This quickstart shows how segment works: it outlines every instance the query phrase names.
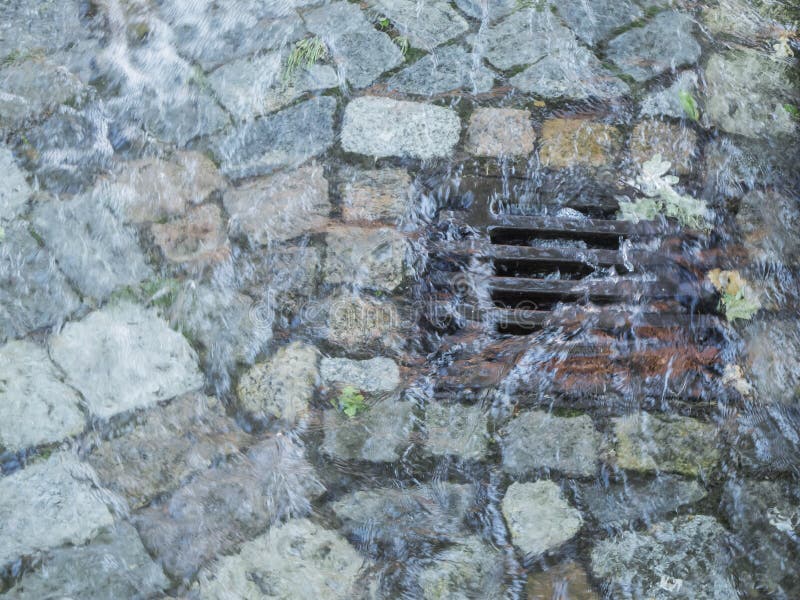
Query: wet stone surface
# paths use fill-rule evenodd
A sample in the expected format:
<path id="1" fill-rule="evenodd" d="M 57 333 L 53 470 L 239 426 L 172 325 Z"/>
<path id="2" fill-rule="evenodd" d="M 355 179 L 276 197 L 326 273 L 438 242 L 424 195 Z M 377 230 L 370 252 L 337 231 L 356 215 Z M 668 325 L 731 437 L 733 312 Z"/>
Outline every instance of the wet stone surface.
<path id="1" fill-rule="evenodd" d="M 113 517 L 107 506 L 96 492 L 95 475 L 90 466 L 77 460 L 73 454 L 65 453 L 54 453 L 49 459 L 29 466 L 21 471 L 0 479 L 0 516 L 4 525 L 4 533 L 0 542 L 0 564 L 5 565 L 23 556 L 57 547 L 64 544 L 81 544 L 91 539 L 104 528 L 112 525 Z"/>
<path id="2" fill-rule="evenodd" d="M 213 144 L 213 152 L 222 164 L 222 172 L 234 179 L 267 174 L 281 167 L 297 166 L 328 149 L 334 142 L 333 118 L 336 102 L 332 97 L 319 97 L 304 102 L 269 116 L 243 124 L 217 138 Z"/>
<path id="3" fill-rule="evenodd" d="M 419 552 L 424 546 L 458 541 L 464 537 L 464 521 L 475 500 L 475 492 L 470 486 L 447 483 L 406 488 L 381 488 L 351 492 L 334 502 L 331 508 L 344 525 L 343 530 L 356 546 L 369 554 L 382 550 L 401 556 Z M 393 519 L 387 522 L 383 517 L 387 514 L 393 514 Z M 378 523 L 382 523 L 380 529 L 373 526 Z"/>
<path id="4" fill-rule="evenodd" d="M 123 597 L 142 597 L 159 594 L 171 585 L 159 566 L 155 564 L 145 550 L 135 529 L 128 523 L 118 522 L 101 533 L 88 544 L 74 548 L 68 547 L 54 550 L 46 554 L 37 570 L 28 573 L 7 593 L 7 597 L 22 600 L 34 600 L 48 597 L 68 595 L 72 597 L 94 598 L 111 600 Z"/>
<path id="5" fill-rule="evenodd" d="M 350 417 L 335 409 L 326 410 L 323 417 L 324 439 L 321 448 L 324 453 L 337 459 L 381 463 L 398 461 L 410 444 L 409 439 L 414 425 L 413 404 L 409 401 L 399 401 L 391 397 L 385 400 L 369 403 L 365 411 L 354 417 Z"/>
<path id="6" fill-rule="evenodd" d="M 517 476 L 539 469 L 556 470 L 575 477 L 592 477 L 596 471 L 599 454 L 600 436 L 587 415 L 565 418 L 550 415 L 542 411 L 531 411 L 518 416 L 508 424 L 502 436 L 503 470 Z"/>
<path id="7" fill-rule="evenodd" d="M 0 598 L 799 598 L 800 329 L 798 327 L 797 12 L 790 2 L 668 0 L 0 0 Z M 747 281 L 748 298 L 712 293 L 708 272 L 719 267 Z M 659 213 L 673 214 L 675 201 L 706 207 L 710 226 L 706 232 Z M 750 288 L 762 306 L 751 318 L 739 317 L 742 300 L 750 301 Z M 639 200 L 652 219 L 636 219 L 621 202 Z"/>
<path id="8" fill-rule="evenodd" d="M 49 358 L 45 349 L 32 342 L 21 340 L 9 342 L 0 348 L 0 403 L 3 407 L 4 417 L 0 422 L 0 446 L 15 451 L 42 444 L 52 443 L 81 432 L 85 424 L 85 418 L 80 408 L 81 400 L 76 391 L 63 383 L 60 374 Z"/>
<path id="9" fill-rule="evenodd" d="M 323 488 L 316 480 L 312 467 L 303 458 L 301 449 L 286 438 L 266 439 L 250 448 L 247 453 L 200 474 L 162 505 L 148 507 L 136 515 L 134 522 L 148 551 L 157 557 L 165 572 L 174 578 L 188 580 L 205 564 L 217 556 L 229 553 L 272 523 L 286 517 L 306 515 L 310 510 L 310 500 L 322 493 Z M 215 519 L 200 518 L 208 514 L 215 514 Z"/>
<path id="10" fill-rule="evenodd" d="M 331 208 L 327 195 L 328 184 L 319 165 L 303 166 L 295 171 L 283 172 L 270 177 L 251 180 L 241 186 L 227 190 L 223 198 L 224 206 L 229 215 L 229 228 L 233 235 L 244 234 L 256 244 L 268 244 L 289 240 L 322 227 L 327 221 Z"/>
<path id="11" fill-rule="evenodd" d="M 582 523 L 580 512 L 570 506 L 563 498 L 557 485 L 549 481 L 538 481 L 534 483 L 513 483 L 507 490 L 502 502 L 502 511 L 513 542 L 525 555 L 536 556 L 555 549 L 573 537 L 581 527 Z"/>
<path id="12" fill-rule="evenodd" d="M 358 88 L 370 85 L 383 73 L 400 65 L 403 61 L 403 55 L 400 49 L 385 33 L 376 31 L 368 21 L 364 14 L 356 5 L 345 2 L 337 2 L 312 10 L 304 15 L 305 23 L 311 31 L 321 37 L 331 49 L 331 53 L 339 71 L 351 86 Z"/>
<path id="13" fill-rule="evenodd" d="M 473 597 L 490 598 L 499 597 L 502 593 L 502 582 L 504 570 L 502 554 L 484 542 L 478 536 L 471 536 L 457 542 L 453 546 L 434 555 L 430 567 L 424 569 L 419 576 L 419 583 L 425 599 L 436 600 L 457 597 Z"/>
<path id="14" fill-rule="evenodd" d="M 608 44 L 608 57 L 625 73 L 638 81 L 645 81 L 666 71 L 695 63 L 701 55 L 701 47 L 692 34 L 694 26 L 691 16 L 680 12 L 668 11 L 659 14 L 641 28 L 634 28 L 612 39 Z"/>
<path id="15" fill-rule="evenodd" d="M 536 135 L 530 120 L 530 116 L 527 111 L 508 109 L 486 109 L 477 109 L 470 117 L 467 134 L 467 150 L 474 155 L 488 157 L 499 156 L 527 156 L 532 152 Z"/>
<path id="16" fill-rule="evenodd" d="M 245 544 L 237 554 L 224 557 L 208 571 L 201 573 L 197 598 L 221 600 L 232 596 L 246 598 L 261 598 L 274 597 L 297 598 L 307 596 L 348 599 L 354 597 L 358 575 L 368 564 L 343 537 L 306 519 L 294 519 L 271 528 L 268 533 Z"/>
<path id="17" fill-rule="evenodd" d="M 79 307 L 79 299 L 56 264 L 55 259 L 46 248 L 42 248 L 21 223 L 4 228 L 4 238 L 0 248 L 0 280 L 3 284 L 0 288 L 0 339 L 20 337 L 34 330 L 58 325 Z"/>
<path id="18" fill-rule="evenodd" d="M 324 270 L 325 282 L 332 284 L 343 284 L 357 279 L 363 287 L 391 292 L 401 285 L 404 278 L 407 247 L 404 236 L 391 228 L 363 228 L 347 226 L 336 226 L 328 229 L 326 236 L 327 252 Z"/>
<path id="19" fill-rule="evenodd" d="M 706 492 L 699 483 L 670 475 L 661 475 L 651 481 L 644 483 L 630 481 L 623 484 L 613 484 L 606 486 L 596 484 L 582 486 L 580 495 L 581 499 L 594 519 L 604 527 L 621 528 L 639 519 L 649 523 L 673 513 L 684 505 L 690 505 L 701 500 L 706 496 Z"/>
<path id="20" fill-rule="evenodd" d="M 278 350 L 268 362 L 256 364 L 243 375 L 238 384 L 237 393 L 240 405 L 243 410 L 259 416 L 267 416 L 293 423 L 307 416 L 309 408 L 319 376 L 318 364 L 319 358 L 317 350 L 313 346 L 295 342 Z"/>
<path id="21" fill-rule="evenodd" d="M 345 151 L 374 157 L 405 156 L 423 159 L 448 156 L 459 139 L 460 121 L 456 113 L 448 109 L 421 103 L 415 103 L 375 97 L 362 97 L 354 100 L 347 105 L 342 126 L 341 143 Z"/>
<path id="22" fill-rule="evenodd" d="M 10 149 L 3 145 L 0 149 L 0 167 L 4 174 L 3 181 L 0 185 L 0 220 L 9 221 L 18 216 L 25 211 L 27 203 L 32 193 L 31 189 L 26 179 L 26 173 L 18 166 Z"/>
<path id="23" fill-rule="evenodd" d="M 551 119 L 543 124 L 540 142 L 539 157 L 543 165 L 553 168 L 568 168 L 572 166 L 597 167 L 606 166 L 613 162 L 620 147 L 619 132 L 614 126 L 578 119 Z"/>
<path id="24" fill-rule="evenodd" d="M 50 354 L 54 361 L 66 374 L 66 381 L 81 393 L 91 414 L 102 419 L 133 409 L 146 407 L 189 391 L 197 390 L 202 384 L 202 376 L 198 368 L 196 355 L 183 336 L 173 330 L 152 311 L 127 302 L 122 302 L 91 313 L 80 321 L 70 323 L 50 341 Z"/>
<path id="25" fill-rule="evenodd" d="M 54 200 L 39 203 L 32 213 L 32 224 L 35 231 L 52 253 L 60 268 L 84 295 L 104 301 L 116 288 L 138 283 L 149 276 L 151 271 L 139 246 L 135 230 L 122 224 L 117 214 L 104 205 L 92 194 L 86 194 L 67 201 Z"/>
<path id="26" fill-rule="evenodd" d="M 381 169 L 371 170 L 349 169 L 340 174 L 342 181 L 339 189 L 342 199 L 342 216 L 346 222 L 369 221 L 380 221 L 395 225 L 409 211 L 413 190 L 411 178 L 404 169 Z"/>
<path id="27" fill-rule="evenodd" d="M 645 413 L 614 419 L 614 431 L 616 439 L 615 452 L 617 467 L 636 471 L 660 471 L 673 472 L 691 476 L 707 476 L 716 465 L 719 459 L 716 430 L 713 426 L 691 418 L 675 416 L 658 416 Z"/>
<path id="28" fill-rule="evenodd" d="M 429 50 L 450 40 L 468 29 L 468 24 L 448 3 L 441 0 L 435 0 L 420 6 L 413 0 L 375 0 L 371 2 L 374 8 L 383 12 L 410 41 L 413 46 Z"/>
<path id="29" fill-rule="evenodd" d="M 592 570 L 595 576 L 602 577 L 608 582 L 610 591 L 616 595 L 630 595 L 644 597 L 668 598 L 676 592 L 685 597 L 711 599 L 737 597 L 729 571 L 731 561 L 725 543 L 728 533 L 713 517 L 699 515 L 676 518 L 672 521 L 657 523 L 645 532 L 628 532 L 609 540 L 601 542 L 591 551 Z"/>
<path id="30" fill-rule="evenodd" d="M 435 50 L 429 55 L 419 60 L 390 78 L 387 84 L 388 89 L 423 96 L 428 96 L 461 90 L 476 94 L 488 92 L 493 86 L 495 76 L 493 72 L 482 64 L 479 56 L 473 54 L 461 46 L 455 45 L 448 45 Z"/>
<path id="31" fill-rule="evenodd" d="M 434 455 L 441 456 L 453 456 L 466 460 L 482 460 L 487 456 L 489 438 L 487 417 L 480 405 L 466 406 L 459 404 L 430 403 L 426 406 L 424 427 L 427 435 L 425 445 L 427 451 Z"/>
<path id="32" fill-rule="evenodd" d="M 223 404 L 215 398 L 194 392 L 174 399 L 164 406 L 152 408 L 128 422 L 120 436 L 106 440 L 99 440 L 86 458 L 88 463 L 94 467 L 99 479 L 105 486 L 125 499 L 131 509 L 138 509 L 160 494 L 172 492 L 192 476 L 209 468 L 221 457 L 237 454 L 239 447 L 247 444 L 247 437 L 232 420 L 226 417 Z"/>

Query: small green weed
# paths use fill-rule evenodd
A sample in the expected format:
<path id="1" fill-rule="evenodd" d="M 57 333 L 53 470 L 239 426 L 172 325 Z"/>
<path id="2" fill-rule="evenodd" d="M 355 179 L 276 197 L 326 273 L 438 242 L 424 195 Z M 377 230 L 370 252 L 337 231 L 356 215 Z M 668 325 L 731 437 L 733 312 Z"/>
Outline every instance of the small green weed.
<path id="1" fill-rule="evenodd" d="M 680 90 L 678 96 L 684 112 L 692 121 L 698 121 L 700 116 L 697 103 L 692 94 L 687 90 Z"/>
<path id="2" fill-rule="evenodd" d="M 389 18 L 385 17 L 380 17 L 378 20 L 378 25 L 379 29 L 383 30 L 387 30 L 391 28 L 391 22 Z"/>
<path id="3" fill-rule="evenodd" d="M 800 120 L 800 108 L 792 104 L 786 103 L 782 105 L 784 109 L 790 116 L 796 120 Z"/>
<path id="4" fill-rule="evenodd" d="M 318 37 L 313 37 L 300 40 L 296 43 L 287 60 L 283 75 L 284 80 L 291 78 L 298 69 L 307 69 L 328 55 L 328 51 L 324 42 Z"/>
<path id="5" fill-rule="evenodd" d="M 367 408 L 364 397 L 356 387 L 352 386 L 345 386 L 338 398 L 331 403 L 346 415 L 351 418 L 362 412 Z"/>

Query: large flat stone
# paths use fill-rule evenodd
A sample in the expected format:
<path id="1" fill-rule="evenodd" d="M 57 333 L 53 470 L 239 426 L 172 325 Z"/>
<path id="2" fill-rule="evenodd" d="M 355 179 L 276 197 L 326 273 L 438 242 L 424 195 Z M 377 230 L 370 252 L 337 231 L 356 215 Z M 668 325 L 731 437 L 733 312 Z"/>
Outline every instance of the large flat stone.
<path id="1" fill-rule="evenodd" d="M 410 208 L 413 189 L 411 177 L 405 169 L 393 169 L 389 168 L 372 170 L 351 168 L 346 168 L 340 175 L 341 182 L 339 188 L 342 201 L 342 217 L 347 222 L 370 221 L 380 221 L 395 224 L 404 217 Z"/>
<path id="2" fill-rule="evenodd" d="M 368 461 L 377 463 L 398 461 L 410 444 L 409 440 L 414 424 L 413 403 L 409 401 L 400 401 L 392 396 L 382 401 L 368 403 L 367 410 L 354 417 L 349 417 L 336 409 L 325 410 L 323 421 L 325 435 L 321 449 L 326 454 L 340 460 Z"/>
<path id="3" fill-rule="evenodd" d="M 425 411 L 425 428 L 426 436 L 425 447 L 428 452 L 436 456 L 454 456 L 460 459 L 469 460 L 480 460 L 485 459 L 488 452 L 489 435 L 487 430 L 488 420 L 483 408 L 478 404 L 471 406 L 467 406 L 457 403 L 428 402 Z"/>
<path id="4" fill-rule="evenodd" d="M 630 482 L 608 485 L 596 484 L 586 485 L 581 488 L 580 497 L 593 518 L 604 528 L 623 528 L 635 521 L 642 520 L 649 523 L 676 512 L 681 506 L 698 502 L 706 496 L 706 491 L 695 481 L 687 480 L 671 475 L 664 474 L 646 483 Z"/>
<path id="5" fill-rule="evenodd" d="M 542 164 L 547 167 L 564 169 L 576 166 L 594 168 L 608 166 L 614 162 L 621 147 L 621 136 L 618 128 L 606 124 L 579 119 L 547 119 L 542 126 L 539 155 Z"/>
<path id="6" fill-rule="evenodd" d="M 715 426 L 688 417 L 652 415 L 648 413 L 642 413 L 614 419 L 614 431 L 616 439 L 616 463 L 620 468 L 638 471 L 668 471 L 691 476 L 708 475 L 718 462 L 720 454 L 717 445 L 717 432 Z"/>
<path id="7" fill-rule="evenodd" d="M 85 418 L 79 407 L 81 400 L 76 391 L 63 383 L 57 370 L 43 348 L 30 341 L 10 341 L 0 348 L 0 403 L 4 415 L 0 422 L 0 446 L 12 451 L 16 451 L 35 446 L 59 441 L 82 431 L 85 424 Z"/>
<path id="8" fill-rule="evenodd" d="M 249 439 L 233 420 L 226 417 L 224 407 L 218 399 L 198 393 L 191 393 L 174 399 L 166 405 L 152 408 L 125 426 L 129 430 L 120 437 L 99 441 L 86 460 L 94 467 L 101 482 L 108 488 L 124 497 L 132 509 L 140 508 L 160 494 L 172 492 L 191 477 L 211 467 L 218 458 L 235 454 Z"/>
<path id="9" fill-rule="evenodd" d="M 501 443 L 503 458 L 503 470 L 514 475 L 521 475 L 537 469 L 551 469 L 560 471 L 570 476 L 593 477 L 596 472 L 599 451 L 600 437 L 588 415 L 566 418 L 551 415 L 544 411 L 529 411 L 517 417 L 506 427 Z"/>
<path id="10" fill-rule="evenodd" d="M 425 600 L 442 600 L 460 598 L 476 598 L 491 599 L 503 597 L 504 560 L 502 554 L 476 536 L 470 536 L 459 541 L 451 547 L 441 551 L 432 557 L 432 564 L 423 569 L 419 576 L 419 581 Z"/>
<path id="11" fill-rule="evenodd" d="M 233 0 L 222 5 L 211 0 L 168 0 L 160 6 L 160 11 L 175 31 L 175 42 L 180 52 L 188 58 L 196 61 L 207 71 L 227 62 L 253 54 L 259 51 L 279 48 L 302 37 L 305 31 L 302 21 L 289 3 L 265 2 L 258 0 Z"/>
<path id="12" fill-rule="evenodd" d="M 172 330 L 153 311 L 122 301 L 91 313 L 80 321 L 68 323 L 61 332 L 50 340 L 50 351 L 54 361 L 63 369 L 70 384 L 81 392 L 92 415 L 101 418 L 108 418 L 122 412 L 150 406 L 156 403 L 199 388 L 203 383 L 203 378 L 197 367 L 197 356 L 183 336 Z"/>
<path id="13" fill-rule="evenodd" d="M 599 542 L 591 552 L 592 573 L 603 582 L 604 588 L 614 597 L 665 598 L 681 597 L 702 600 L 723 600 L 739 597 L 729 567 L 731 561 L 726 547 L 728 533 L 713 517 L 701 515 L 679 517 L 669 522 L 656 523 L 647 532 L 627 532 L 618 537 Z"/>
<path id="14" fill-rule="evenodd" d="M 199 598 L 211 600 L 227 600 L 231 598 L 318 598 L 348 600 L 357 596 L 357 582 L 360 571 L 370 565 L 343 537 L 306 519 L 294 519 L 271 529 L 265 534 L 243 545 L 237 554 L 224 557 L 199 576 Z"/>
<path id="15" fill-rule="evenodd" d="M 323 166 L 311 165 L 292 171 L 251 181 L 239 187 L 228 190 L 223 197 L 224 206 L 229 215 L 229 227 L 232 234 L 245 234 L 253 243 L 270 245 L 323 229 L 327 223 L 331 207 L 328 197 L 328 183 L 323 174 Z"/>
<path id="16" fill-rule="evenodd" d="M 706 113 L 711 121 L 725 131 L 749 137 L 791 136 L 796 131 L 796 123 L 783 105 L 794 102 L 794 89 L 788 78 L 788 70 L 781 62 L 752 49 L 723 54 L 713 54 L 709 60 L 705 72 L 707 87 Z"/>
<path id="17" fill-rule="evenodd" d="M 402 284 L 405 276 L 406 255 L 408 247 L 404 236 L 392 228 L 364 228 L 344 225 L 329 228 L 326 238 L 327 251 L 324 269 L 325 282 L 332 284 L 349 284 L 371 289 L 392 292 Z"/>
<path id="18" fill-rule="evenodd" d="M 213 150 L 221 162 L 223 173 L 235 179 L 267 174 L 281 167 L 295 167 L 309 159 L 326 151 L 334 142 L 333 122 L 336 100 L 331 97 L 317 97 L 301 103 L 274 114 L 241 125 L 212 142 Z"/>
<path id="19" fill-rule="evenodd" d="M 408 94 L 428 96 L 464 90 L 474 94 L 485 93 L 493 88 L 495 74 L 481 63 L 479 56 L 470 52 L 460 45 L 449 45 L 434 50 L 431 54 L 420 59 L 390 78 L 387 84 L 388 90 L 395 90 Z"/>
<path id="20" fill-rule="evenodd" d="M 343 523 L 343 531 L 349 538 L 370 548 L 376 549 L 375 545 L 394 556 L 407 556 L 410 551 L 432 545 L 456 541 L 465 537 L 465 519 L 476 501 L 475 491 L 471 486 L 437 481 L 436 485 L 423 485 L 406 488 L 378 488 L 349 492 L 331 505 L 332 510 Z"/>
<path id="21" fill-rule="evenodd" d="M 237 395 L 241 409 L 259 416 L 268 416 L 292 424 L 307 416 L 319 376 L 318 364 L 319 354 L 315 347 L 299 342 L 295 342 L 281 348 L 266 362 L 256 364 L 243 374 L 237 386 Z"/>
<path id="22" fill-rule="evenodd" d="M 381 74 L 398 66 L 403 62 L 403 54 L 386 33 L 376 31 L 356 4 L 345 2 L 335 2 L 310 11 L 303 16 L 309 30 L 321 37 L 327 44 L 339 71 L 353 87 L 365 87 L 374 82 Z"/>
<path id="23" fill-rule="evenodd" d="M 551 53 L 519 73 L 510 78 L 510 83 L 519 90 L 552 99 L 571 99 L 582 100 L 593 98 L 608 100 L 627 94 L 629 90 L 628 85 L 604 68 L 595 55 L 583 47 L 575 46 L 567 50 Z"/>
<path id="24" fill-rule="evenodd" d="M 530 112 L 523 110 L 496 108 L 479 108 L 472 113 L 468 126 L 466 146 L 467 151 L 475 155 L 485 157 L 508 156 L 528 156 L 533 152 L 536 135 L 532 125 Z"/>
<path id="25" fill-rule="evenodd" d="M 113 517 L 92 484 L 95 475 L 91 467 L 78 461 L 76 457 L 68 453 L 56 453 L 47 460 L 27 467 L 23 470 L 0 479 L 0 522 L 2 526 L 0 538 L 0 565 L 5 565 L 21 557 L 67 544 L 81 544 L 93 538 L 104 528 L 113 524 Z"/>
<path id="26" fill-rule="evenodd" d="M 81 81 L 66 68 L 46 59 L 36 57 L 12 62 L 0 70 L 0 132 L 19 129 L 32 119 L 67 102 L 74 102 L 80 99 L 85 89 Z"/>
<path id="27" fill-rule="evenodd" d="M 232 552 L 243 542 L 258 535 L 269 525 L 282 519 L 307 515 L 311 509 L 310 500 L 325 491 L 316 479 L 313 469 L 305 460 L 302 448 L 293 443 L 285 436 L 278 436 L 256 444 L 244 455 L 232 458 L 217 468 L 202 473 L 178 491 L 162 506 L 150 506 L 134 517 L 134 522 L 147 549 L 158 558 L 166 572 L 174 578 L 185 582 L 192 578 L 199 568 L 213 559 Z"/>
<path id="28" fill-rule="evenodd" d="M 55 259 L 46 248 L 41 247 L 28 231 L 23 221 L 5 227 L 5 235 L 0 247 L 0 329 L 0 340 L 22 336 L 31 331 L 57 325 L 78 308 L 80 303 L 78 298 L 55 263 Z"/>
<path id="29" fill-rule="evenodd" d="M 226 187 L 224 180 L 211 160 L 199 152 L 184 151 L 178 152 L 166 159 L 146 157 L 122 163 L 120 170 L 111 180 L 101 183 L 99 192 L 109 205 L 115 207 L 123 214 L 126 221 L 137 223 L 155 222 L 182 215 L 188 207 L 203 202 L 213 193 Z"/>
<path id="30" fill-rule="evenodd" d="M 701 47 L 693 36 L 694 22 L 690 15 L 673 11 L 667 11 L 659 14 L 643 27 L 631 29 L 612 39 L 608 44 L 607 57 L 617 65 L 624 73 L 641 82 L 684 65 L 694 64 L 701 55 Z"/>
<path id="31" fill-rule="evenodd" d="M 536 556 L 557 548 L 576 535 L 583 523 L 580 512 L 569 505 L 562 497 L 560 489 L 555 483 L 548 481 L 539 481 L 532 483 L 522 483 L 516 482 L 510 485 L 502 501 L 501 508 L 513 542 L 525 555 Z"/>
<path id="32" fill-rule="evenodd" d="M 398 366 L 394 360 L 384 357 L 377 357 L 361 361 L 342 358 L 331 358 L 323 357 L 320 362 L 320 377 L 323 385 L 348 385 L 353 386 L 364 392 L 392 392 L 400 385 L 400 374 Z"/>
<path id="33" fill-rule="evenodd" d="M 92 598 L 98 600 L 116 600 L 120 598 L 143 598 L 157 595 L 171 586 L 159 566 L 155 564 L 145 550 L 136 530 L 128 523 L 120 522 L 102 532 L 87 545 L 57 549 L 47 553 L 36 570 L 27 573 L 5 594 L 6 598 L 17 600 L 40 600 L 44 598 Z"/>
<path id="34" fill-rule="evenodd" d="M 402 156 L 425 159 L 449 156 L 458 140 L 460 133 L 460 120 L 453 110 L 425 104 L 374 97 L 361 97 L 350 102 L 346 108 L 342 127 L 341 142 L 343 150 L 375 157 Z"/>
<path id="35" fill-rule="evenodd" d="M 468 24 L 448 3 L 442 0 L 433 0 L 420 4 L 413 0 L 374 0 L 372 4 L 378 10 L 382 11 L 404 35 L 408 37 L 413 46 L 430 50 L 459 35 L 468 29 Z"/>
<path id="36" fill-rule="evenodd" d="M 580 38 L 590 45 L 594 45 L 608 37 L 613 31 L 629 24 L 643 16 L 642 10 L 632 2 L 628 0 L 595 0 L 588 2 L 581 0 L 560 0 L 556 5 L 559 13 Z"/>
<path id="37" fill-rule="evenodd" d="M 105 299 L 118 287 L 136 284 L 148 277 L 151 272 L 139 247 L 136 233 L 133 229 L 123 224 L 117 215 L 103 204 L 96 195 L 86 194 L 67 201 L 54 200 L 39 203 L 32 213 L 33 228 L 52 252 L 63 272 L 86 295 L 99 300 Z"/>
<path id="38" fill-rule="evenodd" d="M 300 68 L 288 78 L 284 77 L 285 62 L 284 55 L 279 50 L 262 55 L 241 59 L 227 64 L 214 71 L 209 77 L 209 81 L 223 105 L 237 120 L 244 121 L 279 110 L 307 92 L 337 87 L 339 83 L 338 75 L 331 66 L 316 64 L 306 69 Z"/>
<path id="39" fill-rule="evenodd" d="M 20 148 L 26 160 L 25 167 L 36 174 L 41 185 L 54 193 L 77 193 L 89 187 L 97 176 L 109 170 L 114 150 L 108 138 L 109 119 L 106 111 L 95 105 L 78 110 L 62 104 L 56 111 L 46 117 L 44 121 L 26 129 L 24 139 Z"/>
<path id="40" fill-rule="evenodd" d="M 482 50 L 489 62 L 500 70 L 507 70 L 520 65 L 532 64 L 552 54 L 561 54 L 567 57 L 578 48 L 577 38 L 569 29 L 560 24 L 558 17 L 547 10 L 525 9 L 514 13 L 497 23 L 481 29 L 474 43 L 476 50 Z"/>

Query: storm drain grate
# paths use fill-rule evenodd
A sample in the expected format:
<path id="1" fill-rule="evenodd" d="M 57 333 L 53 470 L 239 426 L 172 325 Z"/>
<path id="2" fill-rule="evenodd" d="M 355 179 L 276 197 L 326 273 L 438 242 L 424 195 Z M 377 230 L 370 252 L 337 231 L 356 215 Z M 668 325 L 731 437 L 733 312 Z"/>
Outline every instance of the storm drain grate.
<path id="1" fill-rule="evenodd" d="M 520 353 L 530 349 L 528 337 L 543 331 L 559 330 L 562 341 L 550 366 L 562 373 L 565 387 L 604 389 L 635 378 L 659 385 L 658 379 L 690 371 L 707 373 L 717 367 L 722 326 L 717 313 L 718 298 L 704 276 L 718 258 L 702 233 L 683 230 L 667 222 L 638 222 L 584 217 L 569 209 L 554 217 L 490 212 L 486 204 L 483 213 L 456 211 L 440 214 L 443 236 L 432 245 L 432 280 L 435 300 L 431 320 L 469 337 L 471 329 L 489 323 L 501 337 L 484 348 L 480 355 L 463 356 L 448 368 L 462 387 L 466 372 L 473 373 L 480 388 L 505 375 Z"/>

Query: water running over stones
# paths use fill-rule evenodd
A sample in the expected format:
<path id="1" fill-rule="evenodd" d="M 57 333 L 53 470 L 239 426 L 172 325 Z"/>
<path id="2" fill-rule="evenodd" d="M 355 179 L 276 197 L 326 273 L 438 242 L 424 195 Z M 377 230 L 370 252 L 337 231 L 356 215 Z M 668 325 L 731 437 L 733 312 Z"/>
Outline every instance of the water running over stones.
<path id="1" fill-rule="evenodd" d="M 797 11 L 788 2 L 625 0 L 367 0 L 194 0 L 0 1 L 0 406 L 0 597 L 378 598 L 797 598 L 800 592 L 797 572 L 800 354 L 797 134 Z"/>

